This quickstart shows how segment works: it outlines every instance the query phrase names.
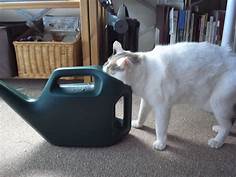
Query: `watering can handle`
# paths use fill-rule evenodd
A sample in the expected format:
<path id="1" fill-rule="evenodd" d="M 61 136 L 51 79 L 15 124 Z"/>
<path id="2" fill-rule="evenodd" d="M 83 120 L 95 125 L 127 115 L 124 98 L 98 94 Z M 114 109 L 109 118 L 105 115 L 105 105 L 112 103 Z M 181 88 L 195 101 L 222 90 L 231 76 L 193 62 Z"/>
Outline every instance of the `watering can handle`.
<path id="1" fill-rule="evenodd" d="M 93 76 L 95 80 L 95 88 L 100 87 L 98 88 L 102 88 L 103 83 L 101 77 L 102 79 L 101 72 L 97 72 L 99 71 L 97 68 L 93 67 L 68 67 L 66 68 L 61 68 L 54 70 L 54 71 L 50 77 L 47 84 L 47 87 L 49 90 L 50 91 L 56 87 L 57 87 L 57 83 L 58 79 L 62 77 L 79 76 Z"/>

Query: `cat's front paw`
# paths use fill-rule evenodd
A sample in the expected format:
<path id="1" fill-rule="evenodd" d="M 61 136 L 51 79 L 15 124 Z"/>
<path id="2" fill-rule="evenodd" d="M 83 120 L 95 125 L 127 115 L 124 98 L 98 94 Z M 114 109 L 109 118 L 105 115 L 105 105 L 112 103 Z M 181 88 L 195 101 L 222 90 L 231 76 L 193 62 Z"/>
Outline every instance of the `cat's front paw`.
<path id="1" fill-rule="evenodd" d="M 212 125 L 212 130 L 217 133 L 220 131 L 220 126 L 218 125 L 214 125 L 213 127 Z"/>
<path id="2" fill-rule="evenodd" d="M 143 125 L 138 122 L 140 121 L 136 120 L 132 120 L 132 123 L 131 124 L 133 128 L 141 128 Z"/>
<path id="3" fill-rule="evenodd" d="M 156 150 L 164 150 L 166 147 L 166 142 L 162 142 L 158 140 L 156 140 L 153 144 L 153 148 Z"/>
<path id="4" fill-rule="evenodd" d="M 208 145 L 212 148 L 216 148 L 216 149 L 221 147 L 224 143 L 222 142 L 218 142 L 220 141 L 215 140 L 215 138 L 210 139 L 208 141 Z"/>

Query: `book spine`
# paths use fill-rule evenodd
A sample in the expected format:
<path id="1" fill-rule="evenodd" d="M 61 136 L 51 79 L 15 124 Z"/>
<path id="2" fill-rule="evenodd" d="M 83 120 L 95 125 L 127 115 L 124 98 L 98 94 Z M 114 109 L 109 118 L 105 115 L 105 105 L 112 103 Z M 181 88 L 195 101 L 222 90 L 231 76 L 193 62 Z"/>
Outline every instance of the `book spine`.
<path id="1" fill-rule="evenodd" d="M 186 12 L 186 18 L 185 33 L 185 41 L 189 41 L 190 29 L 190 24 L 191 16 L 191 12 L 192 11 L 188 10 Z"/>
<path id="2" fill-rule="evenodd" d="M 208 37 L 207 41 L 211 43 L 212 42 L 213 28 L 213 23 L 214 17 L 212 16 L 210 16 L 209 24 L 209 28 Z"/>
<path id="3" fill-rule="evenodd" d="M 216 29 L 214 39 L 214 44 L 218 44 L 219 46 L 220 42 L 220 21 L 219 19 L 216 23 Z"/>
<path id="4" fill-rule="evenodd" d="M 213 13 L 214 19 L 216 23 L 215 28 L 215 35 L 213 41 L 213 43 L 219 45 L 221 44 L 221 40 L 223 32 L 224 21 L 225 11 L 223 10 L 214 10 Z"/>
<path id="5" fill-rule="evenodd" d="M 205 35 L 206 37 L 207 25 L 208 21 L 209 23 L 208 19 L 208 14 L 205 14 L 204 25 L 204 32 L 203 33 L 204 37 L 202 38 L 206 38 Z M 210 25 L 211 24 L 209 24 L 209 25 Z M 209 30 L 209 29 L 208 28 L 208 30 Z M 208 33 L 209 35 L 209 32 Z"/>
<path id="6" fill-rule="evenodd" d="M 170 12 L 170 28 L 169 32 L 170 36 L 170 44 L 176 43 L 177 30 L 178 16 L 178 10 L 175 10 L 173 7 Z"/>
<path id="7" fill-rule="evenodd" d="M 178 29 L 178 42 L 180 42 L 184 40 L 184 34 L 185 20 L 185 11 L 184 10 L 180 10 L 179 13 Z"/>
<path id="8" fill-rule="evenodd" d="M 169 30 L 170 40 L 170 44 L 174 43 L 173 35 L 174 33 L 174 9 L 173 7 L 170 11 L 169 16 Z"/>
<path id="9" fill-rule="evenodd" d="M 212 42 L 214 45 L 215 41 L 214 41 L 216 34 L 216 22 L 214 20 L 212 30 L 211 40 L 211 44 Z"/>
<path id="10" fill-rule="evenodd" d="M 174 30 L 174 37 L 173 37 L 176 44 L 177 40 L 177 31 L 178 17 L 178 10 L 175 10 L 174 13 L 174 26 L 173 24 Z"/>
<path id="11" fill-rule="evenodd" d="M 204 41 L 204 33 L 205 21 L 205 17 L 206 16 L 202 15 L 200 21 L 200 28 L 199 41 L 200 42 Z"/>
<path id="12" fill-rule="evenodd" d="M 210 22 L 208 20 L 206 28 L 205 41 L 210 42 L 209 40 L 210 32 Z"/>
<path id="13" fill-rule="evenodd" d="M 190 31 L 190 37 L 189 41 L 193 41 L 193 33 L 194 25 L 195 17 L 194 13 L 191 14 L 191 18 Z"/>

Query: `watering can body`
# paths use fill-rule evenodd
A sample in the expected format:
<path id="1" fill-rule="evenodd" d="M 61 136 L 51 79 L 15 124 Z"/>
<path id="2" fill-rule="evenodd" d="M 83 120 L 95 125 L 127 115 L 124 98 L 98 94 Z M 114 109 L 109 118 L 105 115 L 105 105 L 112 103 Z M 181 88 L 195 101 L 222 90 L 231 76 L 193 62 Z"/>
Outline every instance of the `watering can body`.
<path id="1" fill-rule="evenodd" d="M 72 67 L 70 68 L 61 68 L 54 71 L 50 77 L 39 98 L 35 100 L 28 98 L 0 82 L 0 94 L 3 99 L 18 113 L 40 134 L 49 142 L 54 145 L 63 146 L 71 146 L 94 147 L 108 146 L 117 142 L 127 135 L 131 127 L 131 119 L 132 95 L 131 88 L 118 80 L 106 74 L 99 67 Z M 93 76 L 94 80 L 94 84 L 75 83 L 77 84 L 59 84 L 58 82 L 59 78 L 70 76 Z M 115 105 L 122 96 L 124 99 L 124 119 L 119 119 L 115 117 Z"/>

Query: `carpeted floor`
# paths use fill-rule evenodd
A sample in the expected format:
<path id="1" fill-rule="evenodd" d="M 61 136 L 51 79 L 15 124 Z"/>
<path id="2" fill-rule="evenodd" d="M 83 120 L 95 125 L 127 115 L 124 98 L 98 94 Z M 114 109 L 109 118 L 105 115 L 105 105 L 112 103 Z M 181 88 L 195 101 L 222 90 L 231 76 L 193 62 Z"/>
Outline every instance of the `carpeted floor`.
<path id="1" fill-rule="evenodd" d="M 114 146 L 103 148 L 66 148 L 53 146 L 48 143 L 27 124 L 6 104 L 0 98 L 0 177 L 100 177 L 108 177 L 112 176 L 119 177 L 178 177 L 182 176 L 191 177 L 236 177 L 236 127 L 233 127 L 232 133 L 227 139 L 226 144 L 219 150 L 212 149 L 207 146 L 207 140 L 215 134 L 211 130 L 211 126 L 215 123 L 213 118 L 210 114 L 196 110 L 188 105 L 179 105 L 173 108 L 168 134 L 168 146 L 166 150 L 161 152 L 152 150 L 152 144 L 155 138 L 155 134 L 152 115 L 151 114 L 143 129 L 132 129 L 127 137 L 122 141 Z M 31 96 L 38 96 L 45 82 L 37 81 L 25 81 L 16 80 L 8 82 L 14 85 L 21 91 Z M 134 96 L 133 103 L 133 119 L 136 119 L 139 105 L 139 99 Z"/>

